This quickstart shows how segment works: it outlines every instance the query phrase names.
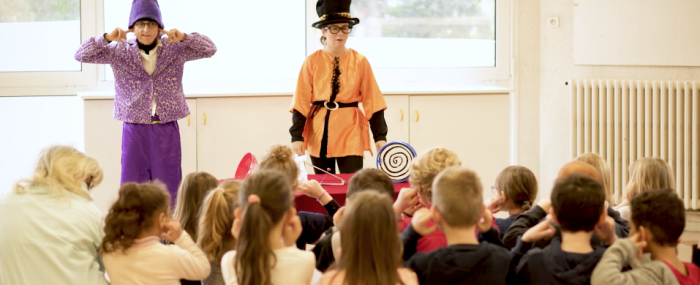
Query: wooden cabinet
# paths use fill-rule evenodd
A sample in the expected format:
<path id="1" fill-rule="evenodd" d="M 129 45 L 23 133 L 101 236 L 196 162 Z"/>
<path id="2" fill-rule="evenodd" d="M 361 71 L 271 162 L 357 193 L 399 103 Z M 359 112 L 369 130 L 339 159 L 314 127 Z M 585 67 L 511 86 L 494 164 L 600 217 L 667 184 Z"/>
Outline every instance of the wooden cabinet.
<path id="1" fill-rule="evenodd" d="M 444 147 L 457 153 L 464 166 L 477 172 L 485 190 L 490 188 L 499 172 L 509 165 L 510 151 L 509 98 L 507 94 L 501 95 L 491 94 L 482 95 L 410 96 L 410 144 L 419 152 L 438 146 Z"/>
<path id="2" fill-rule="evenodd" d="M 457 153 L 465 166 L 475 170 L 481 177 L 485 190 L 491 185 L 500 171 L 508 165 L 510 156 L 509 99 L 508 93 L 482 95 L 385 95 L 388 108 L 384 113 L 388 128 L 388 141 L 402 141 L 411 144 L 418 153 L 436 146 L 443 146 Z M 192 114 L 178 122 L 181 136 L 183 177 L 189 173 L 197 171 L 205 171 L 220 179 L 233 177 L 238 164 L 245 153 L 250 152 L 260 161 L 273 144 L 289 145 L 291 120 L 290 108 L 291 96 L 232 97 L 188 98 L 187 103 Z M 84 104 L 85 120 L 85 152 L 99 161 L 104 171 L 104 182 L 93 191 L 95 202 L 102 211 L 107 211 L 117 196 L 120 178 L 122 122 L 112 119 L 113 99 L 86 99 Z M 365 168 L 376 168 L 376 159 L 366 151 L 364 162 Z M 313 172 L 310 166 L 306 171 Z"/>
<path id="3" fill-rule="evenodd" d="M 233 177 L 239 162 L 246 153 L 251 152 L 260 161 L 272 145 L 277 144 L 289 145 L 291 141 L 289 130 L 291 123 L 291 116 L 289 112 L 291 97 L 287 96 L 273 97 L 273 96 L 266 97 L 197 98 L 197 117 L 199 121 L 197 132 L 197 170 L 207 172 L 220 179 Z"/>

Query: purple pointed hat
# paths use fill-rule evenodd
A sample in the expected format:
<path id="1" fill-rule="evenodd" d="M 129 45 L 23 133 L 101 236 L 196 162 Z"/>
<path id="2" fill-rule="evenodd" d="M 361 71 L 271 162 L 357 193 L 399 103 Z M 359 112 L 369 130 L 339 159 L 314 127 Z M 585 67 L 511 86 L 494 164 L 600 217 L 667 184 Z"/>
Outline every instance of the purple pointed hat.
<path id="1" fill-rule="evenodd" d="M 159 27 L 164 29 L 164 25 L 162 19 L 160 9 L 157 0 L 133 0 L 132 5 L 129 22 L 129 29 L 133 28 L 133 26 L 138 20 L 145 19 L 149 19 L 154 21 L 158 23 Z"/>

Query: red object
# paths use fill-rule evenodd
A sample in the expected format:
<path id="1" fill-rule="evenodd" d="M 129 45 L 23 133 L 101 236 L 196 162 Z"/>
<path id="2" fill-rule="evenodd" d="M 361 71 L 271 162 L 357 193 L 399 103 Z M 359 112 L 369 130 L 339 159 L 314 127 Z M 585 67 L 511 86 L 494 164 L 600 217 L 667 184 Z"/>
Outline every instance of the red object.
<path id="1" fill-rule="evenodd" d="M 255 156 L 252 155 L 252 153 L 246 153 L 240 162 L 236 171 L 233 179 L 236 180 L 244 180 L 252 171 L 258 164 L 257 160 L 256 160 Z"/>
<path id="2" fill-rule="evenodd" d="M 700 269 L 696 264 L 684 262 L 688 274 L 684 275 L 673 266 L 665 261 L 664 262 L 671 270 L 674 274 L 678 281 L 680 285 L 692 284 L 694 285 L 700 283 Z"/>
<path id="3" fill-rule="evenodd" d="M 305 211 L 326 214 L 325 210 L 321 204 L 316 201 L 316 199 L 309 197 L 300 192 L 294 192 L 296 211 Z M 340 186 L 332 185 L 322 185 L 325 190 L 341 205 L 345 205 L 345 200 L 347 191 L 348 183 L 353 174 L 339 174 L 335 175 L 346 181 L 345 185 Z M 316 174 L 307 176 L 309 180 L 315 180 L 321 183 L 327 182 L 332 183 L 341 182 L 336 178 L 326 174 Z M 404 183 L 394 183 L 395 192 L 394 199 L 396 199 L 401 188 L 407 188 L 411 186 L 405 181 Z"/>

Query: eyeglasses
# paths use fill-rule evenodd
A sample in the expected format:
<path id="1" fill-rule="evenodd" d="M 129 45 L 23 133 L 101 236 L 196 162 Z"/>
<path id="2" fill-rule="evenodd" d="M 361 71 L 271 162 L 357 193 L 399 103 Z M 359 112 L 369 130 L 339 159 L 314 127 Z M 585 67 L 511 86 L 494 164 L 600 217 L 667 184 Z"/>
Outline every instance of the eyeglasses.
<path id="1" fill-rule="evenodd" d="M 497 194 L 503 190 L 501 190 L 499 189 L 494 186 L 491 186 L 491 190 L 492 194 Z"/>
<path id="2" fill-rule="evenodd" d="M 155 28 L 159 25 L 155 22 L 151 21 L 140 21 L 135 23 L 135 26 L 139 28 L 143 28 L 146 26 L 148 26 L 150 28 Z"/>
<path id="3" fill-rule="evenodd" d="M 352 27 L 346 26 L 340 27 L 334 26 L 330 26 L 332 27 L 325 27 L 322 29 L 329 31 L 330 31 L 331 34 L 337 34 L 341 31 L 346 34 L 347 34 L 351 33 L 352 29 Z"/>

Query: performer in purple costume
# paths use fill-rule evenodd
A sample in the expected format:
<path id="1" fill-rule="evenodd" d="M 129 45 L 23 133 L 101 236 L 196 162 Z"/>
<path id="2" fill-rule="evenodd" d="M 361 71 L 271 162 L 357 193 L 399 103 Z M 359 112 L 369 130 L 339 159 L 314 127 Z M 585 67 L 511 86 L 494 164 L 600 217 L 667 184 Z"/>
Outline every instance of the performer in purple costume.
<path id="1" fill-rule="evenodd" d="M 165 30 L 157 0 L 133 0 L 127 32 L 118 28 L 111 32 L 85 41 L 75 55 L 75 59 L 84 63 L 110 64 L 114 72 L 116 93 L 114 101 L 114 118 L 124 122 L 123 127 L 121 167 L 121 183 L 153 181 L 157 179 L 165 183 L 174 202 L 182 176 L 181 163 L 181 145 L 177 120 L 185 117 L 190 114 L 186 104 L 182 86 L 184 62 L 213 56 L 217 50 L 215 44 L 206 36 L 195 33 L 185 34 L 175 29 L 169 31 Z M 125 40 L 128 32 L 134 32 L 136 39 Z"/>

